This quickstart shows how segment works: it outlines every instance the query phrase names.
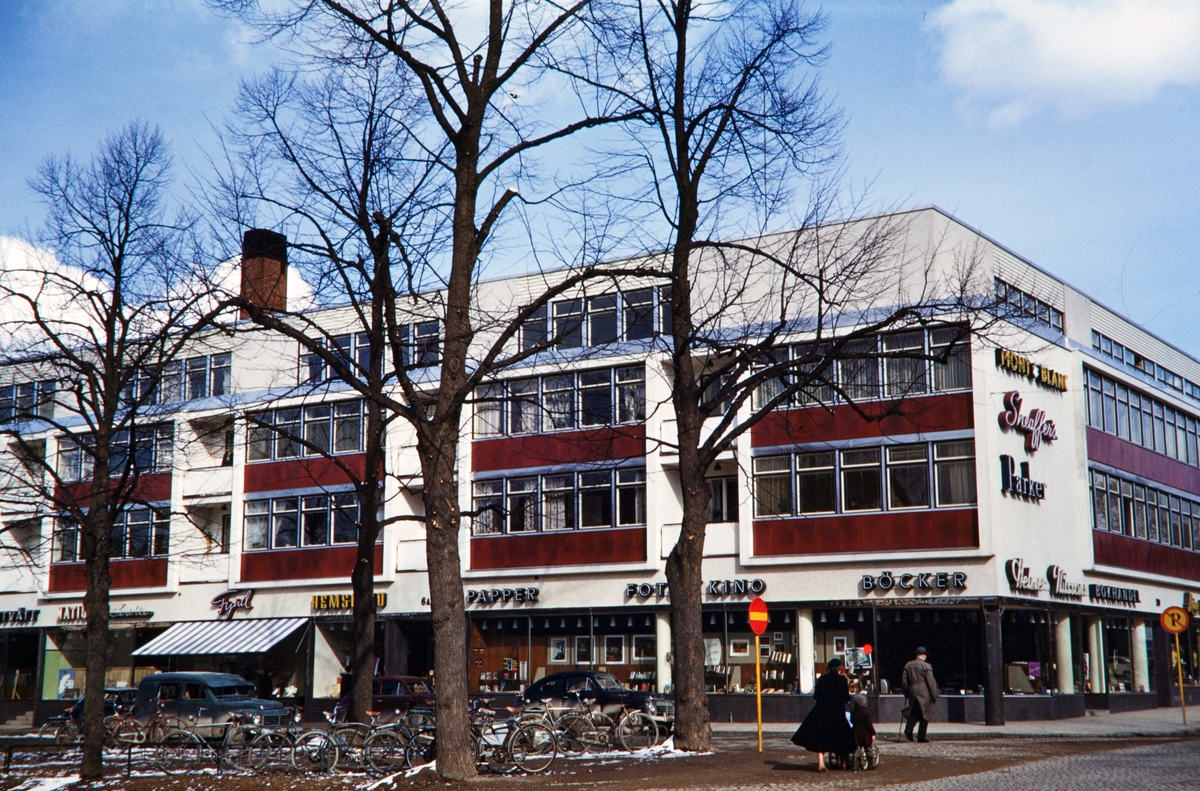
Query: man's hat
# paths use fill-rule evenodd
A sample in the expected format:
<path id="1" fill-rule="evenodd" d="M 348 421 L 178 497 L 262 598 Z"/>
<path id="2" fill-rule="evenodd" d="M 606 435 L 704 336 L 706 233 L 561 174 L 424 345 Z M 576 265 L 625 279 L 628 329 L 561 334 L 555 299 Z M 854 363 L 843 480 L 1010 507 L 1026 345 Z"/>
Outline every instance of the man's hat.
<path id="1" fill-rule="evenodd" d="M 918 646 L 915 651 L 915 655 L 927 655 L 926 647 L 922 646 Z"/>

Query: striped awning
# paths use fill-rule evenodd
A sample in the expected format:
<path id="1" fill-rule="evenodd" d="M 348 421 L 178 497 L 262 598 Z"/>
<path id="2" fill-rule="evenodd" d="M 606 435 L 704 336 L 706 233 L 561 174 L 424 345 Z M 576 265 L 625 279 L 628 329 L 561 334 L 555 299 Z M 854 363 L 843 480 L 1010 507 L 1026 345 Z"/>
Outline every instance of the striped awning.
<path id="1" fill-rule="evenodd" d="M 308 621 L 307 617 L 306 618 L 264 619 L 230 620 L 179 623 L 133 652 L 133 656 L 202 655 L 216 654 L 259 653 L 267 651 Z"/>

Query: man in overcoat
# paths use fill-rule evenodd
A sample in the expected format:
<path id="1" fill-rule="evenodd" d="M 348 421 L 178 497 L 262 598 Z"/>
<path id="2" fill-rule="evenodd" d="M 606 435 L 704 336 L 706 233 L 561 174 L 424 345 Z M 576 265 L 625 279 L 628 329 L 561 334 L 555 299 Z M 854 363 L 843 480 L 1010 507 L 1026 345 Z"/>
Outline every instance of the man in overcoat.
<path id="1" fill-rule="evenodd" d="M 937 702 L 938 688 L 933 673 L 932 666 L 926 661 L 927 655 L 925 647 L 918 647 L 915 652 L 915 658 L 906 664 L 903 671 L 902 688 L 908 699 L 909 709 L 905 731 L 905 735 L 909 741 L 913 741 L 913 728 L 919 724 L 916 741 L 927 742 L 928 717 L 931 707 Z"/>

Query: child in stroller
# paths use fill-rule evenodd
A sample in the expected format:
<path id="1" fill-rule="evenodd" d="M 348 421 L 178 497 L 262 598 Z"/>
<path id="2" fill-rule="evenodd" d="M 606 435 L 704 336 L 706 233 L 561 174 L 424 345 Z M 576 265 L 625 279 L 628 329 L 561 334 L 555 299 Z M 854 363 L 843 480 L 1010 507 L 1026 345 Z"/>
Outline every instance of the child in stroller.
<path id="1" fill-rule="evenodd" d="M 879 763 L 879 751 L 876 745 L 876 731 L 866 706 L 867 701 L 866 696 L 860 693 L 852 696 L 851 701 L 852 708 L 849 714 L 850 723 L 853 730 L 857 748 L 852 760 L 854 769 L 875 769 Z"/>

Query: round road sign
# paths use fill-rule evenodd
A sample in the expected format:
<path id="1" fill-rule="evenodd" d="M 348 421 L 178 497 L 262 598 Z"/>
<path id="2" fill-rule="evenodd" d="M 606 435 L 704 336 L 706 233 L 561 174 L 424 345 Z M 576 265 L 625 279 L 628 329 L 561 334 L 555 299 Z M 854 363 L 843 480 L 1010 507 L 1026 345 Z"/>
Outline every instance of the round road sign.
<path id="1" fill-rule="evenodd" d="M 1160 623 L 1167 632 L 1171 634 L 1178 635 L 1186 630 L 1190 620 L 1187 611 L 1178 606 L 1171 606 L 1164 610 L 1160 617 Z"/>
<path id="2" fill-rule="evenodd" d="M 749 605 L 749 624 L 752 631 L 757 635 L 761 635 L 766 631 L 768 623 L 768 612 L 767 605 L 760 597 L 756 597 Z"/>

